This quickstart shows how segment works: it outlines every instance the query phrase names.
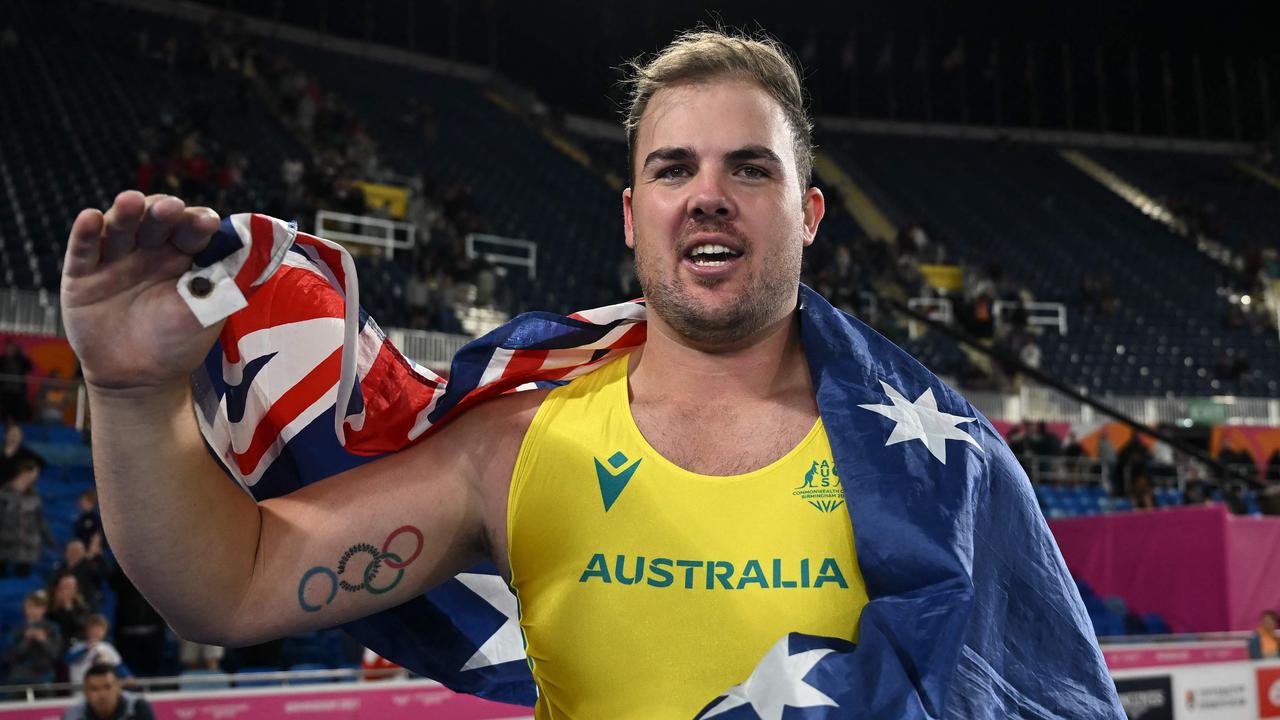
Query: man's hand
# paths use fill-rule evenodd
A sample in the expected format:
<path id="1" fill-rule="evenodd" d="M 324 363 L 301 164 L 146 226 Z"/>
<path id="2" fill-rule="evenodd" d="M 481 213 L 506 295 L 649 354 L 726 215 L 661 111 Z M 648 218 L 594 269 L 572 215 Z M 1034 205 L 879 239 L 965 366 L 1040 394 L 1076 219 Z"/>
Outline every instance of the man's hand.
<path id="1" fill-rule="evenodd" d="M 92 389 L 129 390 L 162 387 L 186 378 L 201 362 L 216 340 L 221 324 L 204 329 L 178 294 L 175 281 L 191 267 L 192 256 L 204 248 L 220 223 L 217 214 L 207 208 L 189 208 L 177 197 L 159 195 L 144 197 L 134 190 L 119 194 L 106 214 L 94 209 L 82 210 L 73 224 L 68 243 L 61 285 L 62 315 L 68 339 L 82 364 L 85 379 Z"/>

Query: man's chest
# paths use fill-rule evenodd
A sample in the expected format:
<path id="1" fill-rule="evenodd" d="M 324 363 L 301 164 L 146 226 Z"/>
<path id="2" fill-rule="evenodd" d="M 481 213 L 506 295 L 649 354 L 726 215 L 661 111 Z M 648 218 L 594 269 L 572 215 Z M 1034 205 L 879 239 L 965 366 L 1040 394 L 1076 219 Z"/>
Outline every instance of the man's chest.
<path id="1" fill-rule="evenodd" d="M 708 402 L 703 404 L 670 404 L 650 403 L 633 405 L 631 409 L 637 430 L 659 454 L 680 468 L 703 475 L 724 476 L 746 473 L 765 467 L 792 451 L 812 429 L 817 418 L 816 410 L 773 404 L 755 406 Z"/>
<path id="2" fill-rule="evenodd" d="M 859 612 L 866 600 L 839 475 L 821 424 L 813 420 L 793 438 L 778 438 L 789 423 L 768 423 L 760 433 L 767 451 L 736 458 L 723 447 L 742 449 L 746 441 L 682 442 L 678 433 L 660 435 L 676 451 L 704 449 L 711 460 L 683 454 L 688 470 L 659 450 L 653 438 L 626 431 L 627 423 L 606 417 L 591 425 L 559 427 L 527 442 L 512 479 L 509 514 L 511 584 L 517 591 L 527 650 L 545 698 L 559 716 L 615 717 L 627 703 L 651 705 L 657 695 L 670 704 L 664 716 L 690 716 L 710 698 L 747 675 L 766 650 L 784 634 L 794 631 L 853 639 Z M 682 425 L 685 440 L 709 432 L 706 417 L 701 424 Z M 645 689 L 621 700 L 600 689 L 638 686 Z"/>

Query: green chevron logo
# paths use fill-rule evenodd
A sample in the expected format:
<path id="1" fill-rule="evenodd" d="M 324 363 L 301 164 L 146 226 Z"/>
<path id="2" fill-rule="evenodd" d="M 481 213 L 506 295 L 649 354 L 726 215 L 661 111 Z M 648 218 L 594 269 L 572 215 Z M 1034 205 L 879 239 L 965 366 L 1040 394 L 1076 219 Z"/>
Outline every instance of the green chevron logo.
<path id="1" fill-rule="evenodd" d="M 607 462 L 613 469 L 611 470 L 597 458 L 594 458 L 596 470 L 605 511 L 608 512 L 632 477 L 643 459 L 639 459 L 624 469 L 621 467 L 629 461 L 626 455 L 619 451 L 608 458 Z"/>

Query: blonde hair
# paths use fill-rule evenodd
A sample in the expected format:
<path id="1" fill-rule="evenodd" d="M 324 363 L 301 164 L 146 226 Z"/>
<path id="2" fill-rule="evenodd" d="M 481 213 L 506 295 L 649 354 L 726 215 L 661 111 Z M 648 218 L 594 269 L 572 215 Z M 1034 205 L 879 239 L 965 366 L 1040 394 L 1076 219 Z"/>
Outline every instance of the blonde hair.
<path id="1" fill-rule="evenodd" d="M 657 91 L 677 84 L 703 82 L 721 78 L 741 78 L 757 83 L 780 105 L 792 131 L 794 153 L 802 192 L 810 186 L 814 154 L 812 139 L 813 124 L 808 113 L 798 65 L 784 46 L 762 33 L 754 37 L 718 29 L 702 28 L 683 33 L 648 61 L 642 55 L 623 66 L 627 76 L 622 83 L 629 93 L 624 123 L 627 132 L 629 176 L 634 186 L 636 143 L 639 124 L 650 100 Z"/>

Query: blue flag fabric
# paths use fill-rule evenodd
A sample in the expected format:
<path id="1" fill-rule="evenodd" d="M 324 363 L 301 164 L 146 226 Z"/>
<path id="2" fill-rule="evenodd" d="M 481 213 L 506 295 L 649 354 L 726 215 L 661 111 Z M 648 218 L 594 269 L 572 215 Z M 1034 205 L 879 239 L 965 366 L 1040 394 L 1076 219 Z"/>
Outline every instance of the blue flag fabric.
<path id="1" fill-rule="evenodd" d="M 790 654 L 812 652 L 815 643 L 836 648 L 819 659 L 802 681 L 833 701 L 809 706 L 797 718 L 1125 718 L 1079 594 L 1039 510 L 1029 480 L 997 431 L 971 405 L 905 352 L 857 320 L 838 311 L 805 287 L 800 330 L 824 421 L 849 502 L 858 560 L 871 599 L 862 612 L 857 646 L 792 634 Z M 929 447 L 948 425 L 970 435 L 972 443 L 950 434 L 940 459 Z M 868 407 L 899 407 L 901 422 Z M 732 693 L 711 703 L 703 718 L 734 697 Z M 937 414 L 974 420 L 954 424 Z M 745 714 L 749 702 L 734 707 Z"/>
<path id="2" fill-rule="evenodd" d="M 1041 514 L 1026 476 L 991 423 L 907 353 L 802 285 L 800 292 L 800 331 L 819 405 L 844 486 L 869 603 L 862 609 L 858 642 L 791 634 L 770 650 L 751 677 L 709 702 L 699 717 L 930 718 L 1124 718 L 1079 594 Z M 454 358 L 448 382 L 403 357 L 359 308 L 353 266 L 340 247 L 262 215 L 229 218 L 213 244 L 220 252 L 199 259 L 192 273 L 215 277 L 222 308 L 187 299 L 202 321 L 235 312 L 193 383 L 202 432 L 227 471 L 259 499 L 277 496 L 423 439 L 431 426 L 491 395 L 565 381 L 600 366 L 644 342 L 644 303 L 625 303 L 568 316 L 529 312 L 464 347 Z M 493 568 L 481 566 L 399 607 L 345 626 L 373 651 L 458 691 L 530 706 L 537 696 L 522 647 L 514 598 Z M 317 387 L 314 401 L 266 380 L 288 358 L 312 358 L 295 385 Z M 309 322 L 305 342 L 291 332 Z"/>

